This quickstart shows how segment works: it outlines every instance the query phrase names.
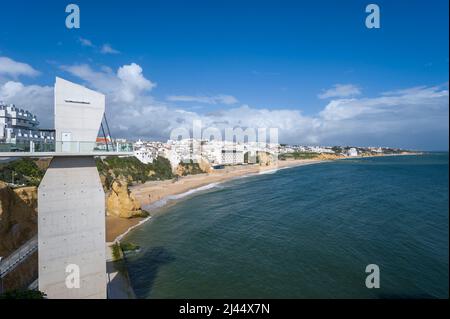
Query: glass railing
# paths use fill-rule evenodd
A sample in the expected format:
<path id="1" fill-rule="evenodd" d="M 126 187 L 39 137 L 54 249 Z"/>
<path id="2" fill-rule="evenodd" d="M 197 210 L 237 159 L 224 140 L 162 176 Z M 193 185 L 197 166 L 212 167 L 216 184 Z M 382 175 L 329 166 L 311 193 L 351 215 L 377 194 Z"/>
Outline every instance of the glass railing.
<path id="1" fill-rule="evenodd" d="M 53 143 L 32 143 L 28 142 L 24 143 L 1 143 L 0 141 L 0 152 L 55 152 L 55 144 Z"/>
<path id="2" fill-rule="evenodd" d="M 73 153 L 93 153 L 116 152 L 133 152 L 133 144 L 124 142 L 111 142 L 107 143 L 103 142 L 67 141 L 57 141 L 54 143 L 30 142 L 22 143 L 0 143 L 0 152 L 29 152 L 27 153 L 39 152 Z"/>

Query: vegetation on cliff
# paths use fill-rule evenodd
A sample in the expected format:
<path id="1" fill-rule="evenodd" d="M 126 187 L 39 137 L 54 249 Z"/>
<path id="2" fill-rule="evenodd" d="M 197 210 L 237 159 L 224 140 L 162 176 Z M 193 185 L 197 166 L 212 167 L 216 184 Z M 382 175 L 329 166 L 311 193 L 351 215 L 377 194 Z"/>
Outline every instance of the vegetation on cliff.
<path id="1" fill-rule="evenodd" d="M 292 152 L 294 153 L 290 153 L 280 154 L 279 157 L 280 160 L 293 159 L 297 160 L 304 159 L 312 159 L 317 158 L 321 155 L 319 153 L 309 152 Z"/>
<path id="2" fill-rule="evenodd" d="M 141 162 L 135 157 L 107 157 L 102 159 L 97 157 L 96 164 L 106 190 L 112 189 L 111 188 L 113 181 L 119 179 L 126 180 L 129 182 L 134 182 L 143 183 L 152 180 L 161 180 L 173 178 L 172 168 L 168 159 L 159 156 L 152 164 L 145 164 Z"/>
<path id="3" fill-rule="evenodd" d="M 32 186 L 38 186 L 45 173 L 45 169 L 42 167 L 38 167 L 37 160 L 26 158 L 21 159 L 12 161 L 4 164 L 0 164 L 0 180 L 4 181 L 8 183 L 13 183 L 17 185 Z"/>
<path id="4" fill-rule="evenodd" d="M 192 175 L 204 173 L 205 171 L 200 167 L 199 163 L 194 163 L 191 159 L 188 163 L 181 161 L 177 168 L 177 174 L 180 176 Z"/>

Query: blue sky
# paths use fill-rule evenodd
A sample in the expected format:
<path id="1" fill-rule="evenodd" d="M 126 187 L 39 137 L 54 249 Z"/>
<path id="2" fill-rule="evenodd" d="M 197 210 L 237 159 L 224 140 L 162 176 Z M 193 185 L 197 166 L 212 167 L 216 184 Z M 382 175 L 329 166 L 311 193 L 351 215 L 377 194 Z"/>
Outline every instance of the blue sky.
<path id="1" fill-rule="evenodd" d="M 381 29 L 366 29 L 364 22 L 366 17 L 365 8 L 370 1 L 139 1 L 74 1 L 81 9 L 81 28 L 68 30 L 64 25 L 66 1 L 18 1 L 2 1 L 2 27 L 0 31 L 0 57 L 4 57 L 0 72 L 0 98 L 33 109 L 45 125 L 51 111 L 45 98 L 53 85 L 55 76 L 60 76 L 103 92 L 107 95 L 109 117 L 116 135 L 160 139 L 168 138 L 168 129 L 176 125 L 186 125 L 194 118 L 200 118 L 207 126 L 225 122 L 232 126 L 275 126 L 280 128 L 280 141 L 289 143 L 382 145 L 426 149 L 448 149 L 448 1 L 373 1 L 381 8 Z M 34 71 L 21 69 L 15 63 L 24 63 Z"/>

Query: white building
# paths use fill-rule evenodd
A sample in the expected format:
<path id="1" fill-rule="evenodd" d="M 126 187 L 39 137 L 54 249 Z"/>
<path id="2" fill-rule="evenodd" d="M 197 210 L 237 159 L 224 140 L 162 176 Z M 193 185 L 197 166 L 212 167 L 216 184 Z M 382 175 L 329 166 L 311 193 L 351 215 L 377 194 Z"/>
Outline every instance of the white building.
<path id="1" fill-rule="evenodd" d="M 353 157 L 358 156 L 358 152 L 357 152 L 356 148 L 351 148 L 347 151 L 347 155 L 351 157 Z"/>
<path id="2" fill-rule="evenodd" d="M 221 152 L 221 160 L 220 164 L 225 165 L 236 165 L 243 164 L 244 162 L 244 153 L 242 150 L 230 149 L 223 149 Z"/>
<path id="3" fill-rule="evenodd" d="M 192 160 L 196 161 L 200 160 L 202 152 L 202 141 L 191 138 L 187 139 L 177 140 L 168 140 L 167 144 L 169 148 L 175 151 L 181 161 L 185 161 L 187 162 Z"/>
<path id="4" fill-rule="evenodd" d="M 18 148 L 31 151 L 37 150 L 49 151 L 54 148 L 55 137 L 54 130 L 47 130 L 39 129 L 39 122 L 34 114 L 19 108 L 12 104 L 8 105 L 0 101 L 0 144 L 8 144 L 8 148 L 11 149 Z"/>
<path id="5" fill-rule="evenodd" d="M 133 148 L 134 156 L 138 159 L 143 163 L 146 164 L 153 163 L 153 161 L 157 158 L 158 154 L 158 147 L 154 145 L 150 142 L 144 142 L 139 139 L 138 141 L 134 143 Z"/>
<path id="6" fill-rule="evenodd" d="M 177 168 L 181 160 L 177 153 L 172 149 L 168 148 L 164 148 L 161 152 L 160 155 L 165 158 L 168 159 L 171 165 L 172 169 L 172 171 L 176 171 Z"/>
<path id="7" fill-rule="evenodd" d="M 134 151 L 134 156 L 140 161 L 145 164 L 153 163 L 153 161 L 155 158 L 153 152 L 152 152 L 144 147 L 140 147 L 142 148 L 136 149 Z"/>

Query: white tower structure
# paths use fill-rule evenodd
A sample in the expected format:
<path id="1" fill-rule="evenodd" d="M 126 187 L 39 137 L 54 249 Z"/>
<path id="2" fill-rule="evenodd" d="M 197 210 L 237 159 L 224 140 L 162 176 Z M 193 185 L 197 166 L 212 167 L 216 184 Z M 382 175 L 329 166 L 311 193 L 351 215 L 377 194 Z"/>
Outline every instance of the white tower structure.
<path id="1" fill-rule="evenodd" d="M 39 186 L 38 193 L 38 230 L 39 290 L 47 294 L 47 298 L 106 298 L 107 286 L 105 248 L 105 196 L 92 153 L 105 109 L 105 96 L 101 94 L 60 78 L 56 78 L 55 89 L 55 129 L 56 151 L 48 169 Z"/>

